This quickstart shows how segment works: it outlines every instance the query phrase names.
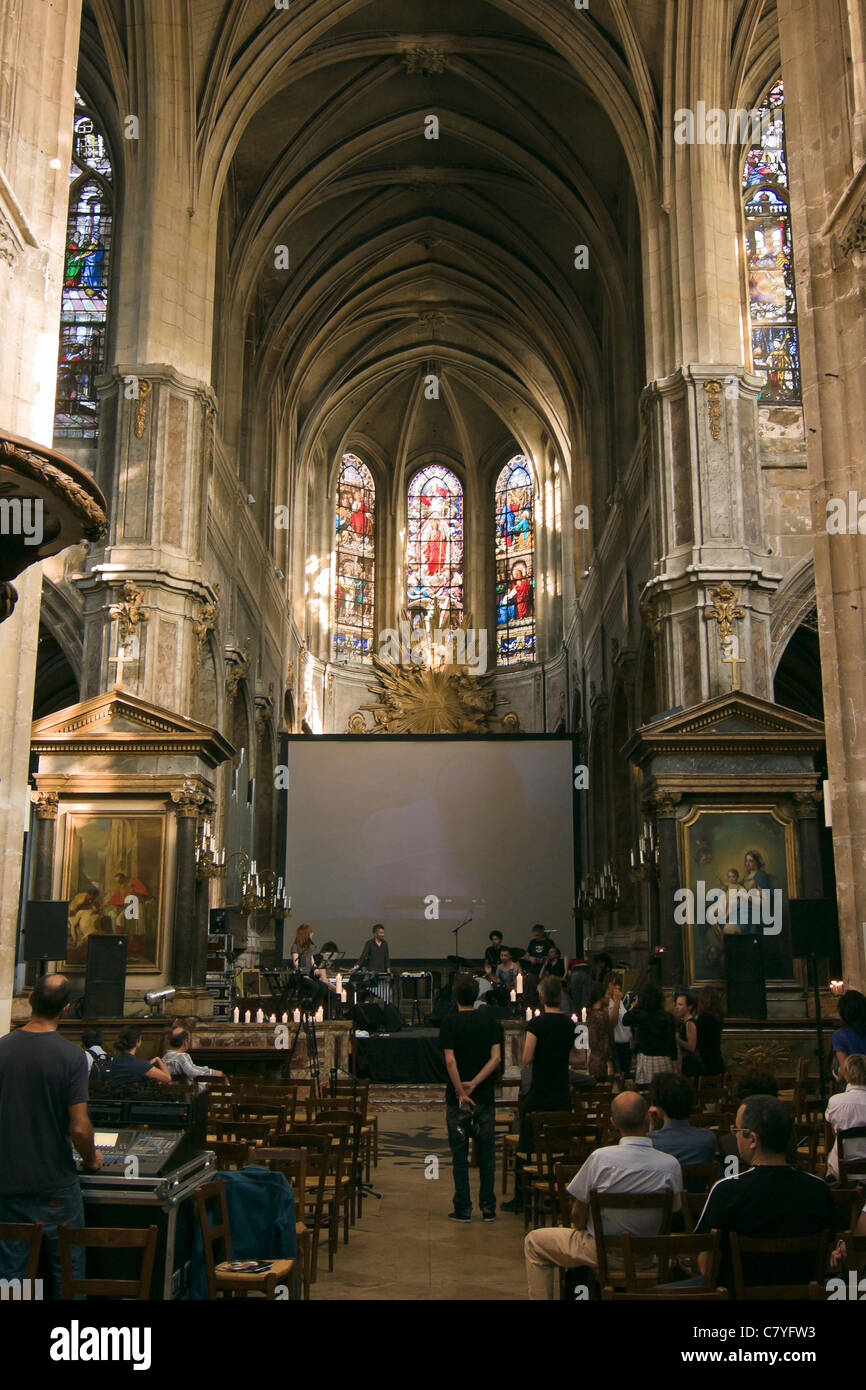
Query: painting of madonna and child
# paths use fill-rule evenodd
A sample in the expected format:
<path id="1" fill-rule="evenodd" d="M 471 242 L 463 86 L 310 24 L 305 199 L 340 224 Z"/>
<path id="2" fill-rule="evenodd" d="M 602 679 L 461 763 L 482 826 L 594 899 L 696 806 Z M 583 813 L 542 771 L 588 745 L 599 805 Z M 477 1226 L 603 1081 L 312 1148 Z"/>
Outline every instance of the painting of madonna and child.
<path id="1" fill-rule="evenodd" d="M 67 966 L 85 966 L 88 940 L 92 934 L 128 936 L 128 970 L 155 970 L 159 968 L 160 924 L 162 908 L 165 823 L 164 814 L 98 814 L 70 812 L 65 817 L 63 896 L 69 900 Z"/>
<path id="2" fill-rule="evenodd" d="M 685 931 L 685 956 L 694 983 L 721 981 L 725 975 L 725 944 L 731 935 L 749 934 L 762 936 L 766 980 L 788 981 L 794 978 L 788 906 L 789 896 L 795 895 L 794 826 L 774 809 L 748 810 L 726 810 L 694 808 L 680 824 L 683 885 L 675 894 L 674 919 Z"/>

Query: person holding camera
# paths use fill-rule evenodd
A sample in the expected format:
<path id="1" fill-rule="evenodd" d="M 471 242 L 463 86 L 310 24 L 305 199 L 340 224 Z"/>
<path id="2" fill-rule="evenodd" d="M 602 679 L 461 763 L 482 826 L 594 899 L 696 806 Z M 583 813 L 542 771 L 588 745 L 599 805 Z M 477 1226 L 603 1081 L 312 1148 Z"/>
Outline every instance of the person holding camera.
<path id="1" fill-rule="evenodd" d="M 496 1216 L 495 1178 L 495 1076 L 501 1061 L 500 1024 L 490 1010 L 474 1008 L 479 984 L 472 976 L 461 974 L 455 978 L 453 991 L 458 1010 L 442 1020 L 439 1042 L 444 1053 L 448 1077 L 446 1088 L 446 1115 L 449 1145 L 451 1149 L 454 1186 L 453 1210 L 449 1214 L 450 1219 L 465 1223 L 471 1220 L 472 1202 L 469 1180 L 469 1148 L 471 1140 L 475 1139 L 480 1173 L 479 1203 L 484 1221 L 493 1221 Z"/>

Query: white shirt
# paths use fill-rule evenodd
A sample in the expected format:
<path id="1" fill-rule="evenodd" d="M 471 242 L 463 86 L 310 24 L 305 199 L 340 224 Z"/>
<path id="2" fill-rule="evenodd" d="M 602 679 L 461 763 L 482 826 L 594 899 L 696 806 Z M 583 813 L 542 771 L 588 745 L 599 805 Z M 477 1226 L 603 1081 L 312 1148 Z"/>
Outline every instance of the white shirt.
<path id="1" fill-rule="evenodd" d="M 673 1210 L 680 1210 L 683 1184 L 680 1164 L 674 1157 L 655 1149 L 649 1136 L 625 1136 L 617 1145 L 602 1147 L 591 1154 L 567 1188 L 571 1196 L 589 1206 L 591 1192 L 644 1194 L 670 1192 L 674 1194 Z M 656 1235 L 659 1231 L 661 1222 L 660 1212 L 622 1209 L 605 1213 L 604 1228 L 606 1234 Z M 591 1215 L 587 1223 L 587 1233 L 593 1234 Z"/>
<path id="2" fill-rule="evenodd" d="M 848 1084 L 845 1091 L 830 1097 L 826 1112 L 826 1119 L 835 1132 L 866 1125 L 866 1086 Z M 866 1139 L 845 1140 L 844 1149 L 844 1160 L 866 1157 Z M 838 1161 L 837 1146 L 835 1142 L 827 1160 L 828 1169 L 838 1177 Z"/>
<path id="3" fill-rule="evenodd" d="M 174 1050 L 169 1050 L 162 1059 L 164 1064 L 171 1075 L 184 1080 L 192 1081 L 199 1077 L 213 1075 L 212 1068 L 196 1066 L 188 1053 Z"/>
<path id="4" fill-rule="evenodd" d="M 614 1025 L 614 1041 L 618 1043 L 630 1043 L 632 1038 L 631 1030 L 622 1026 L 622 1019 L 627 1011 L 624 1003 L 620 1000 L 617 1016 Z"/>
<path id="5" fill-rule="evenodd" d="M 104 1049 L 99 1044 L 95 1044 L 89 1049 L 85 1049 L 85 1053 L 87 1064 L 88 1076 L 90 1073 L 96 1056 L 103 1056 L 107 1055 Z"/>

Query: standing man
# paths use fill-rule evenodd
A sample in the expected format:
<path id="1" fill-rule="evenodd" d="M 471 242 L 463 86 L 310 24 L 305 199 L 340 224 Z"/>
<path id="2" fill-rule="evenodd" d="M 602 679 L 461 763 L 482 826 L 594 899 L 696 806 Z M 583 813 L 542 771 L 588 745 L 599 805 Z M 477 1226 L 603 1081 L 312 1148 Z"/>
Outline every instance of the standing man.
<path id="1" fill-rule="evenodd" d="M 525 969 L 524 992 L 529 1004 L 534 1007 L 537 1000 L 539 975 L 553 943 L 548 937 L 544 926 L 536 923 L 532 929 L 532 936 L 522 960 Z"/>
<path id="2" fill-rule="evenodd" d="M 365 944 L 358 962 L 358 969 L 367 969 L 376 974 L 385 974 L 389 972 L 390 966 L 390 955 L 388 946 L 385 940 L 385 927 L 381 924 L 376 924 L 373 929 L 373 936 Z"/>
<path id="3" fill-rule="evenodd" d="M 88 1072 L 84 1051 L 57 1034 L 59 1020 L 68 1010 L 72 990 L 68 979 L 60 974 L 41 977 L 34 986 L 30 999 L 31 1019 L 26 1025 L 0 1039 L 0 1221 L 43 1225 L 43 1237 L 52 1263 L 55 1297 L 60 1298 L 59 1225 L 79 1228 L 85 1225 L 82 1195 L 69 1140 L 92 1172 L 100 1167 L 103 1159 L 95 1148 L 93 1129 L 87 1112 Z M 29 1248 L 20 1242 L 0 1242 L 0 1278 L 24 1278 Z M 84 1248 L 72 1251 L 73 1274 L 84 1277 Z"/>
<path id="4" fill-rule="evenodd" d="M 497 1019 L 486 1009 L 474 1010 L 479 985 L 471 975 L 458 975 L 453 986 L 458 1013 L 447 1016 L 441 1024 L 439 1041 L 444 1053 L 448 1077 L 446 1089 L 446 1112 L 449 1144 L 451 1149 L 454 1183 L 453 1209 L 449 1214 L 450 1219 L 465 1223 L 471 1219 L 472 1203 L 469 1181 L 469 1146 L 471 1137 L 475 1137 L 480 1174 L 479 1203 L 484 1221 L 493 1221 L 496 1216 L 495 1180 L 495 1076 L 501 1060 L 500 1027 Z"/>

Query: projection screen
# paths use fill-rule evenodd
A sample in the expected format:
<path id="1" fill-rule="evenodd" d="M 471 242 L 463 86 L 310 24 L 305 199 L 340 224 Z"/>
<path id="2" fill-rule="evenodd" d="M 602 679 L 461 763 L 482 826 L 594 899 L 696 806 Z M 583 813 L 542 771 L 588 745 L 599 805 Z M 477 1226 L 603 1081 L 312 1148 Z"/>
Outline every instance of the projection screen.
<path id="1" fill-rule="evenodd" d="M 490 740 L 288 737 L 288 762 L 286 882 L 293 904 L 285 935 L 290 940 L 301 922 L 313 926 L 317 946 L 330 939 L 355 959 L 375 922 L 384 923 L 393 958 L 440 960 L 454 952 L 453 928 L 469 914 L 473 919 L 460 934 L 460 954 L 474 959 L 482 956 L 492 928 L 502 929 L 507 945 L 525 946 L 535 921 L 557 930 L 555 939 L 567 956 L 574 945 L 573 749 L 570 738 Z"/>

